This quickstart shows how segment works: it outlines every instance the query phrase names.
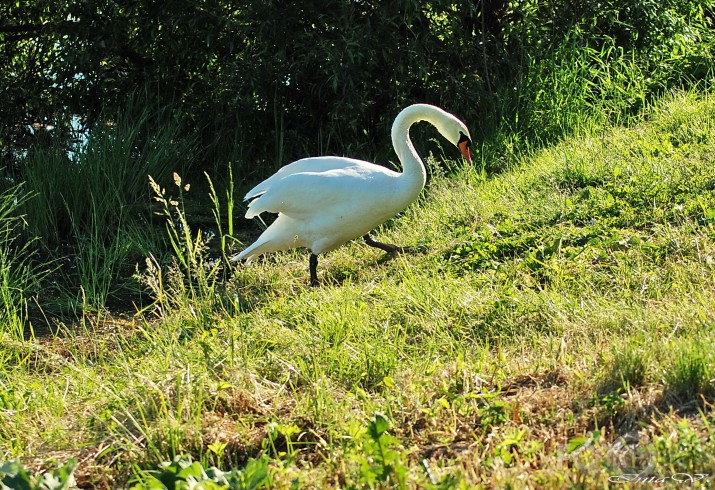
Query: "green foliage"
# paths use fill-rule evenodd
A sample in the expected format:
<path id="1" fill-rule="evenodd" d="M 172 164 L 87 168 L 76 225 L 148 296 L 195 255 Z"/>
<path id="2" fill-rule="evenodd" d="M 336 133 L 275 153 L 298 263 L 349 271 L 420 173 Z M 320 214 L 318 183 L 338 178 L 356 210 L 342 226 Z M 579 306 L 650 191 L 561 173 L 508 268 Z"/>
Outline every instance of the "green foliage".
<path id="1" fill-rule="evenodd" d="M 655 453 L 656 461 L 659 466 L 672 471 L 681 472 L 685 472 L 700 473 L 700 465 L 704 458 L 707 448 L 704 444 L 698 433 L 687 419 L 678 422 L 673 429 L 672 434 L 660 435 L 655 437 L 649 449 Z"/>
<path id="2" fill-rule="evenodd" d="M 120 109 L 127 95 L 142 89 L 158 107 L 171 106 L 180 117 L 182 139 L 196 134 L 204 151 L 203 164 L 238 160 L 243 174 L 263 173 L 305 154 L 348 153 L 358 156 L 389 156 L 389 127 L 395 114 L 406 104 L 419 101 L 438 104 L 463 117 L 476 135 L 493 134 L 498 127 L 521 131 L 532 141 L 547 141 L 586 123 L 585 115 L 605 110 L 618 119 L 622 110 L 633 113 L 654 95 L 688 81 L 704 81 L 711 75 L 713 38 L 711 28 L 713 6 L 711 1 L 570 2 L 562 0 L 515 2 L 352 2 L 324 0 L 285 6 L 274 2 L 178 1 L 170 10 L 142 4 L 108 5 L 101 0 L 68 4 L 38 0 L 25 0 L 0 6 L 3 63 L 0 82 L 8 91 L 0 105 L 0 139 L 7 148 L 22 150 L 48 139 L 66 140 L 71 134 L 70 118 L 77 114 L 91 129 L 99 129 L 103 111 Z M 55 125 L 54 131 L 29 131 L 26 125 L 34 123 L 40 128 Z M 3 156 L 7 167 L 18 154 L 10 151 Z"/>
<path id="3" fill-rule="evenodd" d="M 598 441 L 601 437 L 601 432 L 597 430 L 589 432 L 588 436 L 582 436 L 571 438 L 568 442 L 566 446 L 565 451 L 567 454 L 571 454 L 577 451 L 582 450 L 592 445 Z"/>
<path id="4" fill-rule="evenodd" d="M 222 471 L 215 467 L 206 469 L 198 462 L 193 461 L 190 457 L 177 456 L 173 461 L 163 463 L 161 471 L 149 471 L 139 474 L 136 478 L 141 481 L 132 486 L 132 490 L 185 490 L 199 488 L 206 490 L 251 490 L 263 488 L 267 488 L 269 484 L 268 465 L 265 459 L 251 459 L 242 470 L 234 469 L 228 472 Z"/>
<path id="5" fill-rule="evenodd" d="M 263 440 L 262 445 L 265 450 L 274 457 L 281 458 L 285 458 L 290 461 L 295 459 L 299 448 L 302 444 L 296 440 L 296 436 L 300 437 L 301 432 L 300 428 L 293 424 L 287 425 L 282 425 L 274 422 L 269 424 L 267 437 Z"/>
<path id="6" fill-rule="evenodd" d="M 21 239 L 25 229 L 25 222 L 19 211 L 31 197 L 24 191 L 23 187 L 19 186 L 10 189 L 0 194 L 0 334 L 9 333 L 20 340 L 23 336 L 25 328 L 27 301 L 36 290 L 46 272 L 42 265 L 32 260 L 33 240 L 24 243 Z"/>
<path id="7" fill-rule="evenodd" d="M 23 202 L 20 208 L 27 220 L 27 236 L 40 238 L 44 251 L 59 255 L 63 262 L 69 259 L 65 256 L 71 253 L 74 267 L 61 268 L 63 276 L 53 295 L 67 297 L 72 309 L 102 309 L 112 296 L 126 294 L 128 290 L 136 294 L 136 288 L 128 281 L 132 271 L 131 261 L 156 248 L 162 242 L 156 237 L 149 208 L 149 189 L 146 184 L 147 175 L 152 173 L 161 183 L 170 180 L 171 171 L 185 167 L 191 142 L 177 142 L 177 126 L 142 107 L 137 97 L 114 117 L 107 117 L 104 124 L 93 131 L 69 151 L 60 140 L 47 147 L 34 148 L 24 159 L 26 164 L 24 172 L 25 185 L 34 197 Z"/>
<path id="8" fill-rule="evenodd" d="M 108 112 L 101 125 L 87 135 L 69 151 L 60 140 L 45 148 L 34 148 L 25 159 L 24 179 L 28 190 L 37 196 L 24 207 L 31 233 L 42 237 L 47 246 L 56 246 L 71 238 L 92 237 L 93 233 L 101 232 L 104 236 L 113 236 L 124 226 L 147 223 L 147 206 L 149 191 L 146 185 L 147 175 L 152 175 L 160 182 L 168 182 L 173 171 L 181 171 L 186 166 L 191 150 L 191 141 L 179 141 L 178 127 L 170 120 L 152 112 L 140 97 L 134 97 L 131 103 L 124 106 L 116 113 Z"/>
<path id="9" fill-rule="evenodd" d="M 287 162 L 310 154 L 344 154 L 384 162 L 394 159 L 389 137 L 393 117 L 406 105 L 417 101 L 437 104 L 460 116 L 471 128 L 482 170 L 492 173 L 510 168 L 514 157 L 595 125 L 633 121 L 663 92 L 679 86 L 711 86 L 713 60 L 713 1 L 572 2 L 563 0 L 512 2 L 457 2 L 450 0 L 423 2 L 353 2 L 322 0 L 287 6 L 279 3 L 176 0 L 169 9 L 145 4 L 117 5 L 101 0 L 65 3 L 42 0 L 25 0 L 0 4 L 0 88 L 0 167 L 6 187 L 22 183 L 34 197 L 19 210 L 27 216 L 28 237 L 40 237 L 55 258 L 71 255 L 54 290 L 60 308 L 100 310 L 114 299 L 135 300 L 139 293 L 129 277 L 137 256 L 175 254 L 171 244 L 158 237 L 148 206 L 147 174 L 165 187 L 174 171 L 191 180 L 207 169 L 215 182 L 210 183 L 224 265 L 233 232 L 233 188 L 264 176 Z M 529 251 L 525 266 L 546 278 L 557 244 L 572 246 L 553 235 L 550 242 L 469 243 L 454 252 L 473 268 L 492 267 L 504 257 Z M 584 184 L 581 215 L 591 208 L 586 198 L 592 195 L 615 218 L 638 219 L 638 207 L 658 189 L 638 200 L 627 188 L 592 188 Z M 440 143 L 416 127 L 412 135 L 423 153 L 441 154 Z M 713 202 L 702 200 L 705 219 L 715 219 Z M 228 208 L 221 209 L 216 196 L 226 187 Z"/>
<path id="10" fill-rule="evenodd" d="M 235 206 L 234 195 L 234 184 L 232 167 L 229 164 L 229 177 L 225 194 L 225 217 L 222 211 L 222 201 L 217 192 L 209 175 L 205 173 L 210 190 L 209 195 L 213 205 L 212 212 L 216 225 L 216 229 L 220 242 L 220 248 L 222 261 L 226 266 L 230 266 L 229 242 L 234 242 L 238 240 L 234 237 L 234 210 Z"/>
<path id="11" fill-rule="evenodd" d="M 385 483 L 391 488 L 406 488 L 406 479 L 408 468 L 403 460 L 403 455 L 397 448 L 399 440 L 389 434 L 390 424 L 383 414 L 375 414 L 373 418 L 364 429 L 359 432 L 355 438 L 355 447 L 351 457 L 359 466 L 359 478 L 355 484 L 356 488 L 374 488 Z"/>
<path id="12" fill-rule="evenodd" d="M 71 459 L 64 465 L 52 470 L 37 475 L 33 475 L 24 468 L 21 463 L 15 461 L 11 461 L 0 464 L 0 490 L 68 490 L 72 488 L 76 488 L 73 473 L 77 466 L 77 460 Z"/>
<path id="13" fill-rule="evenodd" d="M 703 147 L 699 151 L 690 143 L 677 143 L 682 127 L 666 128 L 655 127 L 640 138 L 627 141 L 615 141 L 602 146 L 596 139 L 587 139 L 586 148 L 571 148 L 559 150 L 558 158 L 564 163 L 545 171 L 538 184 L 546 188 L 555 188 L 563 193 L 559 203 L 541 213 L 494 213 L 487 221 L 471 226 L 457 227 L 453 233 L 456 243 L 444 256 L 445 260 L 461 269 L 485 271 L 503 271 L 513 269 L 531 276 L 541 283 L 559 278 L 574 277 L 587 260 L 606 265 L 633 261 L 640 257 L 648 263 L 663 264 L 671 255 L 685 252 L 661 233 L 664 227 L 710 227 L 711 210 L 715 204 L 714 181 L 710 169 L 700 163 Z M 713 128 L 713 114 L 706 109 L 696 131 L 701 142 L 711 141 L 711 136 L 704 136 Z M 666 120 L 689 119 L 688 115 L 669 105 Z M 663 119 L 659 118 L 654 124 L 659 125 Z"/>
<path id="14" fill-rule="evenodd" d="M 486 464 L 493 465 L 491 464 L 510 466 L 513 462 L 515 456 L 523 444 L 523 439 L 526 433 L 526 429 L 522 429 L 510 428 L 504 438 L 496 444 L 491 456 L 486 460 Z"/>

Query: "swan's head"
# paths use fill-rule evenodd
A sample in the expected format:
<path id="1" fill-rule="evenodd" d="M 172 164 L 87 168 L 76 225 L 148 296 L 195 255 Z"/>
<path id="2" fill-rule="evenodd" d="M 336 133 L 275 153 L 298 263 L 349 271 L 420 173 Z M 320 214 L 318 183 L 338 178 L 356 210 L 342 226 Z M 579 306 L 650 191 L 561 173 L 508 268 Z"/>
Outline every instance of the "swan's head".
<path id="1" fill-rule="evenodd" d="M 464 123 L 451 114 L 443 111 L 443 116 L 435 125 L 440 133 L 448 140 L 458 147 L 464 157 L 467 161 L 471 161 L 471 155 L 470 150 L 472 143 L 469 131 Z"/>
<path id="2" fill-rule="evenodd" d="M 440 134 L 459 148 L 463 156 L 470 162 L 471 158 L 470 148 L 472 143 L 469 132 L 465 124 L 453 115 L 435 106 L 427 104 L 414 104 L 402 110 L 393 123 L 392 132 L 393 144 L 400 155 L 399 147 L 404 143 L 406 135 L 409 142 L 409 127 L 414 123 L 421 120 L 427 121 L 436 127 Z"/>

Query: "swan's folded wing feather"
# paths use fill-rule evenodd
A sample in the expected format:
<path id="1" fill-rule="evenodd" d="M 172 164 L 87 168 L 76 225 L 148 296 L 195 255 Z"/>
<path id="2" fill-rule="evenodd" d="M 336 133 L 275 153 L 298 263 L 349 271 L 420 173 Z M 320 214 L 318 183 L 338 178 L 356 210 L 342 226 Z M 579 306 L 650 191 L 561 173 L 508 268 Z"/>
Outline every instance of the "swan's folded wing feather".
<path id="1" fill-rule="evenodd" d="M 310 172 L 294 173 L 273 182 L 269 189 L 250 203 L 246 217 L 251 218 L 265 212 L 280 213 L 297 218 L 311 218 L 321 214 L 330 213 L 335 206 L 348 206 L 354 201 L 356 206 L 371 200 L 373 194 L 379 192 L 381 187 L 377 181 L 388 176 L 388 169 L 380 170 L 349 167 L 321 172 Z"/>
<path id="2" fill-rule="evenodd" d="M 270 190 L 276 183 L 291 175 L 302 173 L 319 173 L 335 171 L 352 168 L 368 168 L 377 167 L 377 165 L 367 162 L 351 158 L 328 156 L 323 157 L 314 157 L 298 160 L 279 169 L 275 174 L 258 184 L 247 193 L 244 200 L 251 200 Z"/>

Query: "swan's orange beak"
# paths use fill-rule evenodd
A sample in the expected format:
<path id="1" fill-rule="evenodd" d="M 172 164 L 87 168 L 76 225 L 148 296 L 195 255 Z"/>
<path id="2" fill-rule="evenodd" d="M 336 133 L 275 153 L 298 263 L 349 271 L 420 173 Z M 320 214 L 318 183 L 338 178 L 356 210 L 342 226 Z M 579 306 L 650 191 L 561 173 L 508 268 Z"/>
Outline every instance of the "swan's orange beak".
<path id="1" fill-rule="evenodd" d="M 458 146 L 462 154 L 467 161 L 471 162 L 471 157 L 469 145 L 469 141 L 465 139 L 465 140 L 458 142 Z"/>

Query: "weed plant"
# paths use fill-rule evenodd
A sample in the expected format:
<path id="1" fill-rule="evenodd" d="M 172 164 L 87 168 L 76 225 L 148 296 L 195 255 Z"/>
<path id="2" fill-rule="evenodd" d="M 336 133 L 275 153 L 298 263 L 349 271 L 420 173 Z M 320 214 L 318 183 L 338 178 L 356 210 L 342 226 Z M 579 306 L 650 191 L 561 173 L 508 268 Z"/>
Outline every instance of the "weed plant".
<path id="1" fill-rule="evenodd" d="M 185 195 L 191 188 L 190 183 L 183 183 L 178 173 L 173 172 L 173 181 L 178 195 L 174 198 L 149 175 L 149 184 L 154 194 L 154 200 L 160 205 L 157 214 L 164 217 L 168 239 L 172 252 L 168 269 L 153 255 L 146 259 L 146 272 L 136 272 L 135 278 L 150 289 L 156 300 L 156 304 L 164 314 L 173 311 L 191 311 L 194 318 L 208 314 L 223 303 L 219 295 L 220 288 L 217 280 L 228 278 L 226 271 L 231 267 L 229 242 L 236 241 L 233 235 L 233 214 L 234 210 L 232 173 L 229 169 L 229 188 L 225 194 L 225 203 L 219 196 L 210 177 L 206 174 L 216 231 L 193 230 L 188 220 L 185 205 Z M 220 257 L 209 257 L 209 241 L 218 239 Z M 225 222 L 228 230 L 223 230 Z"/>
<path id="2" fill-rule="evenodd" d="M 206 308 L 211 309 L 216 297 L 216 284 L 222 265 L 221 261 L 210 261 L 207 254 L 207 243 L 210 238 L 199 229 L 194 233 L 187 220 L 183 197 L 190 189 L 190 184 L 183 184 L 180 176 L 174 172 L 173 179 L 179 195 L 173 199 L 150 175 L 149 183 L 154 193 L 154 198 L 159 204 L 159 214 L 165 218 L 168 240 L 173 251 L 171 264 L 165 277 L 161 263 L 154 257 L 147 258 L 147 274 L 137 276 L 139 280 L 151 289 L 162 311 L 166 313 L 173 311 L 191 311 L 194 317 Z"/>

